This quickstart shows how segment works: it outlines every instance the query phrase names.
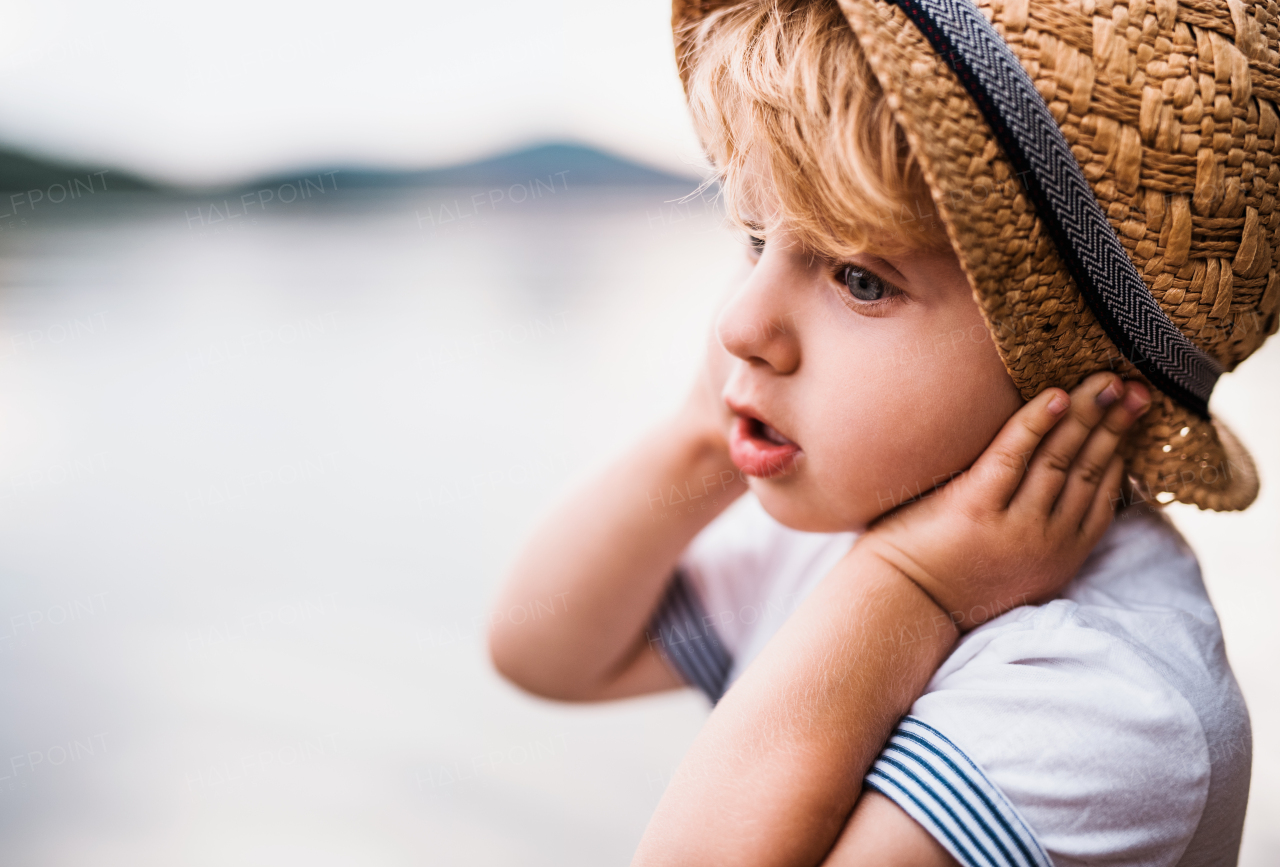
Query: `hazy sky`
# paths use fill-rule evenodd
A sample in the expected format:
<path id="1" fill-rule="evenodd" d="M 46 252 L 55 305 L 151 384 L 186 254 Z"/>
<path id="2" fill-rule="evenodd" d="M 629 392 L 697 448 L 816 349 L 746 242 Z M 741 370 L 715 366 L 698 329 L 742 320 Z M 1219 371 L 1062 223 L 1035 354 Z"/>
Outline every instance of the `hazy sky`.
<path id="1" fill-rule="evenodd" d="M 0 143 L 186 183 L 230 180 L 295 166 L 364 163 L 422 168 L 474 158 L 532 141 L 564 139 L 587 141 L 654 165 L 678 168 L 700 160 L 672 61 L 668 0 L 513 2 L 366 0 L 357 4 L 292 0 L 223 0 L 217 4 L 148 0 L 103 3 L 92 0 L 0 0 L 6 39 L 0 55 Z"/>

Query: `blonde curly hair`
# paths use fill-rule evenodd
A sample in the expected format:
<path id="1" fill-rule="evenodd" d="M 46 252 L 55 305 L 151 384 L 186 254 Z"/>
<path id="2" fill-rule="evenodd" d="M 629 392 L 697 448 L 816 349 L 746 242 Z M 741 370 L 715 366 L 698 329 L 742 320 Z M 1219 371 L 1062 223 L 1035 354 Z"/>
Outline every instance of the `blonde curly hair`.
<path id="1" fill-rule="evenodd" d="M 834 0 L 757 0 L 710 12 L 676 36 L 690 47 L 681 70 L 695 127 L 714 169 L 730 221 L 760 238 L 782 221 L 805 248 L 834 260 L 869 251 L 892 254 L 914 249 L 944 249 L 949 245 L 918 163 L 884 93 L 842 11 Z"/>

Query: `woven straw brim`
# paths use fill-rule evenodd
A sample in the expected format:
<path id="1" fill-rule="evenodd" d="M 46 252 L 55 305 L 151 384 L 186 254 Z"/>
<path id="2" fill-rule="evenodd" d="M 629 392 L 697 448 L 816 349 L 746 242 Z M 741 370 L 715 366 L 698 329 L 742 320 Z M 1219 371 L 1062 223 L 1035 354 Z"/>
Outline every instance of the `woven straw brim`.
<path id="1" fill-rule="evenodd" d="M 1271 163 L 1277 127 L 1275 111 L 1248 86 L 1258 75 L 1219 30 L 1231 26 L 1196 8 L 1163 2 L 1148 13 L 1142 0 L 1085 17 L 1076 3 L 981 0 L 977 3 L 1013 48 L 1055 116 L 1111 222 L 1154 296 L 1183 332 L 1230 370 L 1274 332 L 1280 283 L 1274 267 L 1273 230 L 1280 219 L 1275 203 L 1280 167 Z M 1025 399 L 1052 385 L 1069 389 L 1094 372 L 1111 369 L 1127 378 L 1143 378 L 1108 338 L 1074 284 L 985 120 L 954 74 L 900 9 L 880 0 L 839 0 L 918 158 L 951 242 L 957 251 L 998 351 Z M 1243 509 L 1257 497 L 1258 483 L 1253 461 L 1222 423 L 1201 418 L 1153 388 L 1153 405 L 1120 449 L 1140 492 L 1161 502 L 1175 500 L 1214 510 Z M 676 3 L 673 10 L 678 34 L 682 23 L 728 3 Z M 1197 77 L 1189 74 L 1186 52 L 1201 49 Z M 1139 26 L 1129 26 L 1130 9 Z"/>

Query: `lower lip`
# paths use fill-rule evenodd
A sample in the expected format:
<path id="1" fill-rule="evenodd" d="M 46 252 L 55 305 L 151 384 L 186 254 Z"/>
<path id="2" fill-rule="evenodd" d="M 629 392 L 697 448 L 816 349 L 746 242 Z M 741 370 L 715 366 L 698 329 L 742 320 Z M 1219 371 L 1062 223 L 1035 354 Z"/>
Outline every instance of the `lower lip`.
<path id="1" fill-rule="evenodd" d="M 802 452 L 797 444 L 779 445 L 752 434 L 751 421 L 740 415 L 736 420 L 729 441 L 730 456 L 732 461 L 744 474 L 761 478 L 769 478 L 785 474 L 795 469 L 797 458 Z"/>

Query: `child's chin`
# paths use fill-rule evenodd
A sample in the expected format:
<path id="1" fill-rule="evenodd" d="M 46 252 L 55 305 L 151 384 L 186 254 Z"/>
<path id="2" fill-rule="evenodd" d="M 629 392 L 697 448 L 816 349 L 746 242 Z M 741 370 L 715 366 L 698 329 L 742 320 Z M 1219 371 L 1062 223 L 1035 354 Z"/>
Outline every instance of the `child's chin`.
<path id="1" fill-rule="evenodd" d="M 865 527 L 865 521 L 851 523 L 848 516 L 834 514 L 818 502 L 818 498 L 806 495 L 802 485 L 778 485 L 763 479 L 749 478 L 748 482 L 750 489 L 756 496 L 764 509 L 774 520 L 791 529 L 804 532 L 825 533 L 860 531 Z"/>

